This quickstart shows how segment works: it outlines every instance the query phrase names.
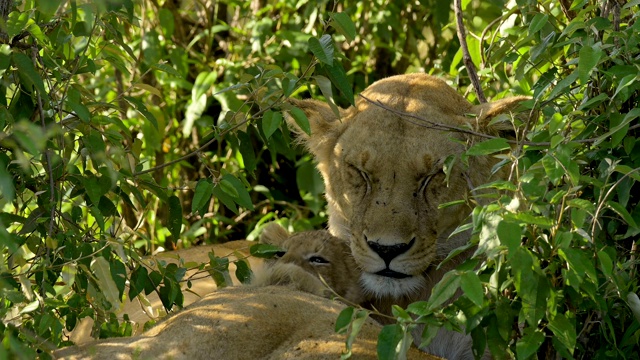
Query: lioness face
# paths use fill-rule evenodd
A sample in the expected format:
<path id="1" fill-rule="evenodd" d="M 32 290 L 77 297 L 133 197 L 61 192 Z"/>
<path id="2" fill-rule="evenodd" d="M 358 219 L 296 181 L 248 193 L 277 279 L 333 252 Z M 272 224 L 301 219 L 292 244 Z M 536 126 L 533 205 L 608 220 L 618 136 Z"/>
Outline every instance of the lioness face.
<path id="1" fill-rule="evenodd" d="M 392 77 L 376 82 L 363 92 L 363 96 L 386 107 L 400 112 L 418 115 L 429 123 L 395 113 L 360 98 L 355 107 L 343 111 L 338 121 L 326 104 L 311 100 L 292 103 L 306 111 L 313 131 L 309 137 L 302 136 L 307 146 L 315 156 L 324 179 L 329 207 L 329 231 L 340 238 L 349 239 L 353 256 L 363 271 L 361 281 L 366 290 L 376 296 L 389 297 L 410 296 L 425 287 L 425 272 L 447 255 L 449 251 L 463 244 L 467 239 L 463 237 L 449 239 L 449 235 L 464 219 L 471 210 L 467 205 L 460 205 L 439 209 L 440 204 L 465 198 L 473 185 L 481 185 L 489 179 L 492 162 L 488 159 L 473 159 L 468 170 L 463 171 L 461 166 L 453 166 L 447 183 L 443 167 L 448 156 L 458 156 L 464 150 L 466 137 L 460 133 L 443 130 L 432 124 L 442 124 L 462 128 L 471 126 L 475 129 L 482 128 L 491 116 L 509 109 L 525 98 L 474 107 L 444 82 L 424 74 L 411 74 Z M 478 117 L 468 117 L 469 112 Z"/>

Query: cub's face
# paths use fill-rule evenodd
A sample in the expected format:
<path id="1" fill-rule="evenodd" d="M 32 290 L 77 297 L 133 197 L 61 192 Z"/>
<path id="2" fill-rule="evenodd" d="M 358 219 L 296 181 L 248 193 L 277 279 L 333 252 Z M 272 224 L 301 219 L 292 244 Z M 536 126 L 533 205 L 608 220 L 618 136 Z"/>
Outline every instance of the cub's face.
<path id="1" fill-rule="evenodd" d="M 291 283 L 308 281 L 307 276 L 300 272 L 310 274 L 324 283 L 339 295 L 353 302 L 362 302 L 360 281 L 361 273 L 351 253 L 348 242 L 333 236 L 327 231 L 322 230 L 302 232 L 290 235 L 277 224 L 273 223 L 268 225 L 260 239 L 260 242 L 278 246 L 283 250 L 277 254 L 273 263 L 268 265 L 277 270 L 271 272 L 278 278 L 278 283 Z M 309 291 L 304 285 L 298 284 L 298 288 Z M 317 282 L 323 288 L 327 287 Z"/>

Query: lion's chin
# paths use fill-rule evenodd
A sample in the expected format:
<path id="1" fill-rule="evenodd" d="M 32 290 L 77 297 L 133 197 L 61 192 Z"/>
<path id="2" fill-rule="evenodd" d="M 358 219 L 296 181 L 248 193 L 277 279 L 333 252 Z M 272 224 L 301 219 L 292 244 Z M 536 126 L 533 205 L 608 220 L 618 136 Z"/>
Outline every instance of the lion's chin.
<path id="1" fill-rule="evenodd" d="M 364 272 L 361 276 L 360 281 L 367 295 L 382 298 L 390 297 L 395 298 L 399 298 L 418 294 L 425 285 L 425 279 L 420 276 L 410 276 L 402 278 L 397 278 L 385 276 Z"/>

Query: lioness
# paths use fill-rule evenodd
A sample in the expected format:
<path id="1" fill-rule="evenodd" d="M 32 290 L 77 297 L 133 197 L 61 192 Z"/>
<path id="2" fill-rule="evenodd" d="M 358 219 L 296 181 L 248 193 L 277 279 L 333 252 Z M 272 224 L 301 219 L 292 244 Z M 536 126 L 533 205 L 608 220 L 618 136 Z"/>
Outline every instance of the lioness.
<path id="1" fill-rule="evenodd" d="M 182 310 L 169 316 L 156 326 L 143 334 L 127 338 L 113 338 L 58 350 L 53 353 L 54 358 L 69 359 L 252 359 L 337 359 L 345 349 L 345 336 L 334 332 L 336 318 L 344 306 L 333 301 L 294 289 L 298 288 L 326 296 L 326 285 L 351 302 L 362 302 L 359 283 L 359 277 L 348 248 L 343 241 L 330 235 L 325 231 L 309 231 L 290 236 L 281 226 L 275 224 L 267 227 L 260 241 L 284 248 L 283 254 L 273 261 L 269 261 L 250 286 L 220 289 L 211 293 Z M 352 348 L 355 359 L 377 359 L 376 342 L 381 326 L 367 318 Z M 411 348 L 407 354 L 410 359 L 439 359 Z M 283 284 L 287 286 L 262 286 L 270 284 Z M 325 280 L 326 284 L 319 281 L 318 276 Z"/>
<path id="2" fill-rule="evenodd" d="M 95 359 L 116 360 L 133 359 L 144 360 L 148 359 L 195 360 L 222 359 L 246 360 L 263 359 L 338 359 L 345 348 L 345 336 L 334 332 L 335 322 L 344 305 L 334 301 L 281 286 L 253 287 L 247 285 L 220 289 L 213 292 L 173 315 L 141 335 L 125 338 L 112 338 L 57 350 L 52 354 L 55 359 Z M 353 346 L 352 351 L 355 359 L 377 359 L 376 343 L 381 327 L 369 318 L 364 324 Z M 411 347 L 408 354 L 410 359 L 438 359 Z"/>
<path id="3" fill-rule="evenodd" d="M 363 91 L 355 106 L 341 111 L 338 117 L 326 103 L 313 100 L 291 100 L 292 104 L 304 111 L 309 119 L 311 134 L 303 133 L 291 116 L 286 121 L 298 133 L 298 137 L 314 156 L 325 183 L 330 232 L 337 237 L 349 240 L 352 253 L 358 266 L 363 272 L 361 278 L 364 289 L 371 297 L 374 306 L 389 313 L 391 304 L 406 305 L 414 301 L 427 299 L 434 284 L 438 282 L 444 273 L 458 265 L 469 253 L 462 254 L 439 270 L 435 268 L 451 250 L 466 243 L 469 235 L 464 233 L 449 237 L 471 211 L 465 204 L 438 209 L 439 204 L 466 198 L 473 188 L 490 180 L 493 159 L 486 157 L 470 157 L 468 170 L 455 163 L 447 180 L 444 167 L 449 156 L 458 157 L 465 149 L 465 144 L 472 136 L 450 130 L 446 127 L 469 128 L 475 131 L 496 135 L 505 125 L 489 123 L 496 115 L 510 112 L 527 97 L 515 97 L 475 106 L 471 104 L 443 81 L 426 74 L 406 74 L 387 78 L 376 82 Z M 449 358 L 472 358 L 469 338 L 459 333 L 442 331 L 427 351 Z M 419 116 L 423 121 L 407 115 Z"/>
<path id="4" fill-rule="evenodd" d="M 291 235 L 282 227 L 276 223 L 271 223 L 264 228 L 259 242 L 280 247 L 284 250 L 274 261 L 265 266 L 261 272 L 254 272 L 253 286 L 278 285 L 287 285 L 295 289 L 330 298 L 337 295 L 343 299 L 349 304 L 362 304 L 366 299 L 363 294 L 359 281 L 361 273 L 354 261 L 347 242 L 331 235 L 327 230 L 307 231 Z"/>

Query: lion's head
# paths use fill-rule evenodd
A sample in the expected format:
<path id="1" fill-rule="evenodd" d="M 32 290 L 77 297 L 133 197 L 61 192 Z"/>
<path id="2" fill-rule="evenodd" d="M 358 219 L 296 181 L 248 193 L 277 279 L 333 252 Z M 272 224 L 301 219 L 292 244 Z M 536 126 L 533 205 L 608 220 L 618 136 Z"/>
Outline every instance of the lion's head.
<path id="1" fill-rule="evenodd" d="M 449 127 L 466 128 L 485 133 L 493 133 L 490 121 L 498 114 L 508 112 L 526 98 L 516 97 L 476 106 L 472 105 L 443 81 L 425 74 L 410 74 L 391 77 L 374 83 L 364 91 L 354 107 L 341 110 L 339 118 L 326 103 L 313 100 L 291 101 L 306 113 L 311 127 L 311 136 L 304 134 L 290 117 L 288 121 L 297 131 L 301 140 L 314 155 L 325 183 L 329 210 L 329 230 L 335 236 L 349 240 L 352 253 L 363 272 L 361 280 L 365 290 L 379 297 L 406 297 L 424 290 L 426 282 L 425 271 L 467 240 L 466 235 L 449 238 L 452 231 L 469 215 L 470 207 L 463 205 L 439 208 L 440 204 L 465 198 L 472 188 L 490 179 L 493 160 L 489 158 L 473 158 L 469 160 L 469 169 L 464 169 L 457 161 L 446 180 L 445 168 L 451 156 L 456 157 L 463 152 L 470 135 L 445 129 Z"/>
<path id="2" fill-rule="evenodd" d="M 287 285 L 296 289 L 327 297 L 331 297 L 336 294 L 350 302 L 358 304 L 365 300 L 360 284 L 361 273 L 350 252 L 349 245 L 346 241 L 333 236 L 328 231 L 322 230 L 301 232 L 291 235 L 282 227 L 275 222 L 265 226 L 259 242 L 277 246 L 283 250 L 273 262 L 267 264 L 263 271 L 255 274 L 256 278 L 251 282 L 260 286 L 271 285 Z"/>

